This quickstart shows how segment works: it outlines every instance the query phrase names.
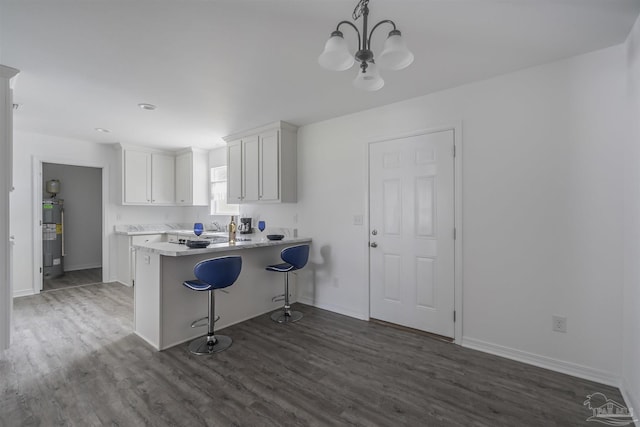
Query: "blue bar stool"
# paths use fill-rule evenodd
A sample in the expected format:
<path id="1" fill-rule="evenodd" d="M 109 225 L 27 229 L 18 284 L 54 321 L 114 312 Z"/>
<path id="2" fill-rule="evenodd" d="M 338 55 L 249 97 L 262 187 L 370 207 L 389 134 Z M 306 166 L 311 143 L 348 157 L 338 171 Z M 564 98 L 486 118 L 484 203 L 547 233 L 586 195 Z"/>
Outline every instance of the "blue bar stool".
<path id="1" fill-rule="evenodd" d="M 198 338 L 192 341 L 189 345 L 190 352 L 194 354 L 210 354 L 219 352 L 225 350 L 230 347 L 232 343 L 232 339 L 227 336 L 214 334 L 214 324 L 216 320 L 215 313 L 215 301 L 214 290 L 229 287 L 236 281 L 240 273 L 242 266 L 242 260 L 240 256 L 225 256 L 202 261 L 197 264 L 194 268 L 194 274 L 198 280 L 190 280 L 183 282 L 183 285 L 190 289 L 198 291 L 208 291 L 208 317 L 196 321 L 192 323 L 192 328 L 201 320 L 207 319 L 208 331 L 207 335 Z"/>
<path id="2" fill-rule="evenodd" d="M 279 301 L 284 300 L 284 306 L 279 310 L 271 314 L 271 319 L 276 322 L 281 323 L 287 323 L 299 321 L 303 316 L 302 312 L 295 311 L 291 311 L 289 301 L 289 272 L 303 268 L 308 261 L 309 251 L 309 244 L 305 245 L 299 245 L 286 248 L 281 251 L 281 257 L 284 263 L 273 265 L 266 267 L 267 271 L 281 272 L 285 272 L 285 290 L 284 294 L 273 298 L 273 301 Z"/>

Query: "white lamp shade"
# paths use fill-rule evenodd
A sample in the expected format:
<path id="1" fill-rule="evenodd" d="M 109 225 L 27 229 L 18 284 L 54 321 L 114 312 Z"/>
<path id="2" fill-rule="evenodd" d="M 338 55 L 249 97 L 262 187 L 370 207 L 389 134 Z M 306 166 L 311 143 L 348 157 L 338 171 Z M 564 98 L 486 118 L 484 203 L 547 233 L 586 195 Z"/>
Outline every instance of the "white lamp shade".
<path id="1" fill-rule="evenodd" d="M 394 70 L 399 70 L 407 67 L 414 61 L 414 55 L 407 48 L 400 34 L 395 34 L 389 36 L 385 42 L 384 48 L 380 56 L 375 59 L 382 68 Z"/>
<path id="2" fill-rule="evenodd" d="M 360 68 L 356 77 L 353 82 L 354 86 L 359 89 L 369 91 L 376 91 L 380 89 L 384 86 L 384 81 L 380 75 L 377 67 L 375 63 L 369 63 L 365 73 Z"/>
<path id="3" fill-rule="evenodd" d="M 338 35 L 332 35 L 326 43 L 324 50 L 318 59 L 319 64 L 326 69 L 336 71 L 341 71 L 349 69 L 354 63 L 354 58 L 349 52 L 347 44 L 343 37 Z"/>

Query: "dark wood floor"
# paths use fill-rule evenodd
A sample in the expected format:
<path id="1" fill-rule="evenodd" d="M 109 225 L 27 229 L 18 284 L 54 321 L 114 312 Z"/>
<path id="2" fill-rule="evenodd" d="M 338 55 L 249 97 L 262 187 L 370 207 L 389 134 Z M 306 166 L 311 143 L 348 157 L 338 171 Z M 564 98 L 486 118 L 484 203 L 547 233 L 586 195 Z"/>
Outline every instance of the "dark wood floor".
<path id="1" fill-rule="evenodd" d="M 83 286 L 89 284 L 94 284 L 102 282 L 102 268 L 94 268 L 90 269 L 76 270 L 66 272 L 60 277 L 53 279 L 43 279 L 43 287 L 42 291 L 46 291 L 78 286 Z"/>
<path id="2" fill-rule="evenodd" d="M 613 388 L 511 361 L 380 324 L 360 321 L 304 305 L 296 307 L 306 314 L 300 322 L 290 325 L 274 324 L 267 314 L 223 330 L 235 340 L 231 349 L 213 356 L 192 356 L 183 345 L 158 353 L 132 334 L 132 289 L 113 283 L 67 289 L 16 299 L 14 347 L 0 354 L 0 426 L 105 426 L 287 426 L 291 425 L 336 426 L 574 426 L 594 424 L 584 421 L 591 414 L 582 404 L 588 394 L 598 391 L 622 403 L 622 396 Z"/>

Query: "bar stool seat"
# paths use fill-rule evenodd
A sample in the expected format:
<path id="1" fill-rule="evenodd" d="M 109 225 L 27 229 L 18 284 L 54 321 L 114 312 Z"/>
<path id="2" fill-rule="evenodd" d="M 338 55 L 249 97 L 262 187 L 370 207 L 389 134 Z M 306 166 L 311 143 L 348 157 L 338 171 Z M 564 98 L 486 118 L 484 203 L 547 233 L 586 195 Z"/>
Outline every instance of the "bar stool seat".
<path id="1" fill-rule="evenodd" d="M 242 265 L 242 260 L 240 256 L 225 256 L 202 261 L 195 265 L 194 270 L 194 274 L 198 280 L 188 280 L 183 282 L 183 285 L 191 290 L 208 292 L 208 316 L 193 322 L 191 326 L 194 327 L 201 320 L 207 319 L 208 330 L 207 335 L 194 339 L 189 345 L 190 352 L 196 354 L 210 354 L 219 352 L 225 350 L 231 346 L 232 340 L 229 336 L 217 335 L 214 332 L 214 324 L 216 320 L 215 311 L 215 297 L 214 290 L 221 289 L 231 286 L 237 279 L 240 273 Z"/>
<path id="2" fill-rule="evenodd" d="M 286 248 L 281 251 L 281 257 L 284 263 L 267 266 L 265 270 L 276 272 L 285 273 L 285 290 L 284 294 L 273 298 L 273 301 L 277 301 L 284 300 L 284 306 L 279 310 L 271 314 L 271 319 L 276 322 L 281 323 L 287 323 L 299 321 L 304 316 L 300 311 L 291 311 L 289 300 L 289 273 L 302 268 L 307 264 L 309 253 L 309 244 L 299 245 Z"/>

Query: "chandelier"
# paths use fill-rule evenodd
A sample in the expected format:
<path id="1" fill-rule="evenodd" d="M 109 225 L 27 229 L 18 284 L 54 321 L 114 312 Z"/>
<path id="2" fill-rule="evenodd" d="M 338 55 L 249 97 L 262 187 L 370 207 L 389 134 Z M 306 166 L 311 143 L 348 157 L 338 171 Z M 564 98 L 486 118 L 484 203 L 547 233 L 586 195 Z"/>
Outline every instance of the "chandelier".
<path id="1" fill-rule="evenodd" d="M 363 20 L 362 32 L 351 21 L 340 21 L 325 45 L 324 50 L 318 59 L 319 64 L 324 68 L 335 71 L 343 71 L 351 68 L 356 60 L 360 63 L 358 73 L 352 84 L 357 88 L 369 91 L 376 91 L 384 86 L 384 81 L 380 75 L 377 66 L 387 69 L 398 70 L 405 68 L 413 62 L 414 56 L 407 48 L 394 22 L 390 20 L 383 20 L 379 22 L 368 32 L 369 0 L 360 0 L 353 11 L 352 18 L 356 22 L 361 16 Z M 375 30 L 382 24 L 390 24 L 393 28 L 389 33 L 379 57 L 374 62 L 374 55 L 371 49 L 371 39 Z M 353 55 L 349 52 L 347 44 L 340 29 L 343 24 L 350 26 L 355 30 L 358 36 L 358 51 Z"/>

